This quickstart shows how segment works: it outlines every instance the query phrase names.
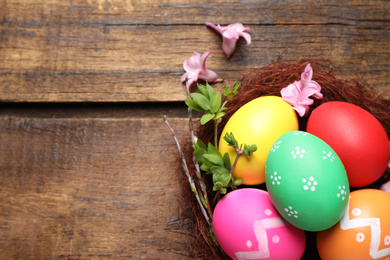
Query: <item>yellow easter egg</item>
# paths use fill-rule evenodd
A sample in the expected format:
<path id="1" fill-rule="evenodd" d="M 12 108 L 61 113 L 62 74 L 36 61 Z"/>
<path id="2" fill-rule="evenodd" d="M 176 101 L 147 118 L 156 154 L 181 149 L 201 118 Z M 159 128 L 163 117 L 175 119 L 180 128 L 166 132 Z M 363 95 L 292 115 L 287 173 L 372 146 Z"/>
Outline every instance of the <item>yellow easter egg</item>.
<path id="1" fill-rule="evenodd" d="M 284 101 L 281 97 L 273 96 L 262 96 L 247 103 L 238 109 L 227 122 L 222 132 L 219 143 L 219 150 L 222 154 L 229 153 L 231 164 L 235 161 L 237 154 L 233 147 L 229 146 L 223 137 L 226 133 L 232 133 L 237 140 L 238 144 L 257 145 L 258 149 L 248 159 L 245 155 L 241 155 L 233 171 L 233 175 L 235 179 L 243 179 L 243 184 L 250 185 L 255 185 L 265 183 L 265 167 L 269 151 L 277 139 L 286 132 L 299 130 L 298 121 L 296 113 L 289 104 Z"/>

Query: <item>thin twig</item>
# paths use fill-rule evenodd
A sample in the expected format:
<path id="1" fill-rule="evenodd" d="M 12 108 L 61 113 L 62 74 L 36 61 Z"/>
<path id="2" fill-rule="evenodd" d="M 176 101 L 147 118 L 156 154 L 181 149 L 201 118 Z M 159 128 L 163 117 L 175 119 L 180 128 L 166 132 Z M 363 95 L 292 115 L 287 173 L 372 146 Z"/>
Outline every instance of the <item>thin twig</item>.
<path id="1" fill-rule="evenodd" d="M 210 203 L 208 198 L 206 186 L 203 180 L 201 175 L 199 163 L 196 161 L 195 156 L 192 157 L 195 168 L 196 175 L 198 179 L 198 181 L 200 185 L 203 196 L 206 202 L 208 212 L 210 217 L 212 218 L 212 211 Z M 189 126 L 190 133 L 191 135 L 192 145 L 194 145 L 197 141 L 198 140 L 194 133 L 193 124 L 192 109 L 190 108 L 188 108 Z"/>
<path id="2" fill-rule="evenodd" d="M 170 130 L 173 136 L 174 140 L 176 144 L 181 157 L 182 163 L 182 167 L 190 184 L 192 190 L 201 208 L 203 214 L 210 227 L 211 223 L 210 218 L 207 211 L 206 211 L 200 198 L 194 181 L 189 172 L 187 164 L 185 158 L 184 154 L 179 143 L 175 133 L 173 129 L 169 123 L 165 115 L 164 117 L 164 121 Z"/>

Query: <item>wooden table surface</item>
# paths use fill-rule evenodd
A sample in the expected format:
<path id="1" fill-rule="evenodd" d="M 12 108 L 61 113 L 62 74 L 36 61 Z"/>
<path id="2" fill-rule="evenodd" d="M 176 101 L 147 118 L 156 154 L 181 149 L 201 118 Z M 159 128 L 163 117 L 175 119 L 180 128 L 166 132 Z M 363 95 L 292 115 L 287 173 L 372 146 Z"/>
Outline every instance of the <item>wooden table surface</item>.
<path id="1" fill-rule="evenodd" d="M 191 238 L 191 230 L 185 230 L 178 220 L 182 203 L 178 155 L 171 134 L 163 122 L 163 116 L 167 115 L 181 141 L 189 137 L 184 102 L 186 94 L 180 78 L 184 71 L 181 64 L 195 52 L 212 51 L 206 65 L 226 81 L 215 85 L 217 89 L 239 80 L 244 72 L 254 68 L 266 66 L 274 62 L 302 59 L 329 59 L 347 74 L 360 75 L 372 86 L 381 92 L 390 90 L 390 0 L 265 1 L 123 0 L 75 0 L 71 1 L 49 0 L 2 0 L 0 5 L 0 259 L 188 259 L 189 255 L 187 238 Z M 252 44 L 248 46 L 243 39 L 239 40 L 236 51 L 230 59 L 226 59 L 221 48 L 221 36 L 204 25 L 206 21 L 223 25 L 239 22 L 251 28 Z"/>

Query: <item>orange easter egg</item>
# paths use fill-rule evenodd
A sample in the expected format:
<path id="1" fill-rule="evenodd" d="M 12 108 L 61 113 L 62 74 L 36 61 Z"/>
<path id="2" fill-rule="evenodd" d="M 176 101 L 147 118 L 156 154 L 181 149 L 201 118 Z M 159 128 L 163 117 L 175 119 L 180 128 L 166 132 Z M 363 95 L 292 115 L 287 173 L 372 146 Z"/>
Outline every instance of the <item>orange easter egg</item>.
<path id="1" fill-rule="evenodd" d="M 380 190 L 368 189 L 363 189 L 351 192 L 348 206 L 344 215 L 338 224 L 329 229 L 317 233 L 317 245 L 318 251 L 322 260 L 344 260 L 349 259 L 360 260 L 373 259 L 390 260 L 390 194 Z"/>

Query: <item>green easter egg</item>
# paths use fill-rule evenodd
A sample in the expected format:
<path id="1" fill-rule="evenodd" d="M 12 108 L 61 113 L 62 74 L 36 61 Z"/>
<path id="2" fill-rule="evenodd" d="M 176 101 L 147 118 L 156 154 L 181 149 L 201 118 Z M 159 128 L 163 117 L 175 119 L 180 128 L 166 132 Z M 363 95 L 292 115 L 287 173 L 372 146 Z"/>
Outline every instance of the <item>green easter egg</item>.
<path id="1" fill-rule="evenodd" d="M 269 153 L 266 164 L 265 176 L 267 189 L 271 199 L 275 207 L 282 216 L 291 224 L 301 229 L 308 231 L 321 231 L 329 228 L 338 222 L 341 218 L 347 205 L 349 197 L 349 184 L 345 169 L 340 159 L 331 147 L 321 139 L 311 134 L 301 131 L 291 131 L 283 135 L 275 141 Z"/>

